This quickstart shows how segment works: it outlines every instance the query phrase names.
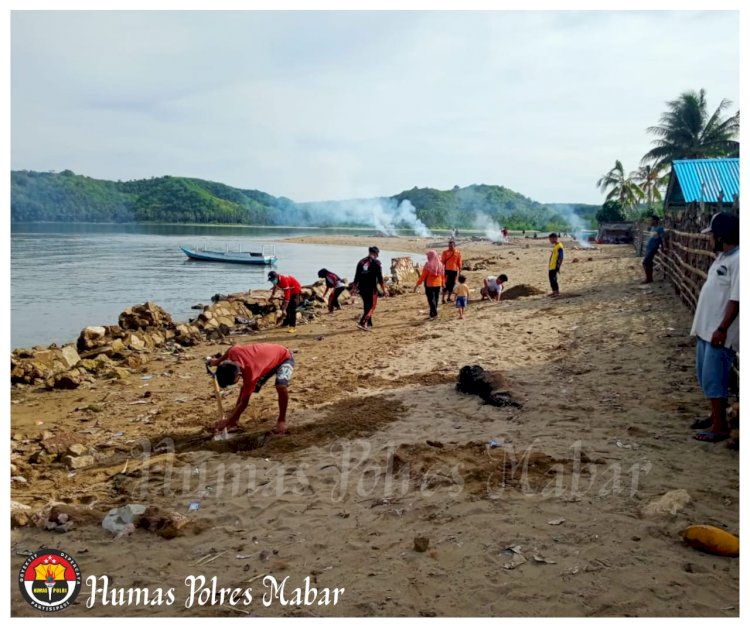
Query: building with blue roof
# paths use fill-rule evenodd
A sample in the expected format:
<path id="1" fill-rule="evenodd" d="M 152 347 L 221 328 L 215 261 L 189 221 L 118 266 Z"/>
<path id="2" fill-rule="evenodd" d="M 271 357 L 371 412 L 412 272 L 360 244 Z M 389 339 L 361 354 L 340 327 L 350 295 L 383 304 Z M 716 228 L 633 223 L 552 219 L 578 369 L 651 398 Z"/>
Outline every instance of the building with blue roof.
<path id="1" fill-rule="evenodd" d="M 665 214 L 687 210 L 694 210 L 689 213 L 713 215 L 716 211 L 739 213 L 739 189 L 740 171 L 739 158 L 714 158 L 712 159 L 677 160 L 672 163 L 672 168 L 664 201 Z"/>

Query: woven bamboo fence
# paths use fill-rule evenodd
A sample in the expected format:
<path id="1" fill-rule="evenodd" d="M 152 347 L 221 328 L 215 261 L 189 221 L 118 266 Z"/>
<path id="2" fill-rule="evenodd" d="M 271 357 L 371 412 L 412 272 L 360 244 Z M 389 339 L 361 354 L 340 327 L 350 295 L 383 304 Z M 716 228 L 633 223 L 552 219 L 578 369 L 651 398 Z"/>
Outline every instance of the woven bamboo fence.
<path id="1" fill-rule="evenodd" d="M 691 204 L 686 207 L 675 210 L 667 209 L 662 224 L 665 229 L 663 244 L 654 260 L 655 270 L 660 270 L 673 285 L 680 299 L 694 312 L 700 291 L 707 277 L 707 272 L 716 257 L 710 246 L 710 236 L 699 232 L 709 224 L 713 213 L 721 210 L 734 213 L 738 213 L 738 206 L 720 206 L 702 207 L 698 204 Z M 652 234 L 644 223 L 636 223 L 634 230 L 634 244 L 637 254 L 641 256 L 645 253 L 646 243 Z"/>
<path id="2" fill-rule="evenodd" d="M 663 243 L 654 260 L 655 272 L 660 272 L 670 281 L 681 300 L 694 312 L 701 289 L 707 277 L 707 273 L 716 256 L 710 247 L 710 236 L 699 232 L 709 224 L 714 211 L 719 211 L 719 207 L 704 209 L 695 204 L 679 211 L 667 212 L 662 224 L 665 228 Z M 645 252 L 647 242 L 652 234 L 645 223 L 635 223 L 634 228 L 634 246 L 638 255 L 642 256 Z M 734 379 L 732 388 L 737 390 L 739 378 L 739 354 L 734 365 Z M 737 213 L 738 206 L 730 208 L 725 206 L 722 211 Z"/>

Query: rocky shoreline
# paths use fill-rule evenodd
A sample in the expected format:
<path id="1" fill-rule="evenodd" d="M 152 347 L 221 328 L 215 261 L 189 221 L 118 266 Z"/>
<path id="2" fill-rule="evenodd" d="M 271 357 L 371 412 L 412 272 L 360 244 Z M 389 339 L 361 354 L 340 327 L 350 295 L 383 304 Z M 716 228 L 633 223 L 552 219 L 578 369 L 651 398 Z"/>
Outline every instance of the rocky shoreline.
<path id="1" fill-rule="evenodd" d="M 19 348 L 11 353 L 11 384 L 18 386 L 43 386 L 49 389 L 74 389 L 98 379 L 124 379 L 148 362 L 154 349 L 165 349 L 178 354 L 183 348 L 197 345 L 204 341 L 220 341 L 238 335 L 248 335 L 276 327 L 280 303 L 270 301 L 270 290 L 253 290 L 246 292 L 212 296 L 212 304 L 193 306 L 201 311 L 197 317 L 186 322 L 175 322 L 170 314 L 154 302 L 148 302 L 127 308 L 118 316 L 118 325 L 102 326 L 88 326 L 82 329 L 76 342 L 59 347 L 55 343 L 47 347 Z M 321 280 L 303 287 L 297 313 L 298 324 L 308 324 L 325 310 L 325 282 Z M 416 279 L 418 268 L 409 256 L 392 259 L 389 289 L 392 295 L 402 294 L 404 282 L 412 282 Z M 350 298 L 349 290 L 344 290 L 339 298 L 344 301 Z"/>

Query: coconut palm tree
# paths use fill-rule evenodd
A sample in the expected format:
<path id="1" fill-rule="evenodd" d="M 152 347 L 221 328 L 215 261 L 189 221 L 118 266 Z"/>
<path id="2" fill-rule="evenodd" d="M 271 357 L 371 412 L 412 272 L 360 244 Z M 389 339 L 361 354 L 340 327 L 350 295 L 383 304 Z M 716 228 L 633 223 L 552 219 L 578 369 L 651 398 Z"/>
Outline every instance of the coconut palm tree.
<path id="1" fill-rule="evenodd" d="M 640 166 L 637 170 L 631 173 L 630 177 L 641 189 L 646 202 L 647 208 L 651 209 L 654 203 L 660 203 L 663 199 L 661 190 L 668 184 L 669 174 L 667 164 L 661 164 Z"/>
<path id="2" fill-rule="evenodd" d="M 621 206 L 627 215 L 631 215 L 644 195 L 643 191 L 631 176 L 626 176 L 622 163 L 616 159 L 614 167 L 600 178 L 597 183 L 597 187 L 603 192 L 607 192 L 606 201 L 616 200 L 620 202 Z"/>
<path id="3" fill-rule="evenodd" d="M 668 110 L 661 115 L 659 125 L 650 127 L 646 130 L 658 138 L 652 141 L 655 146 L 642 157 L 641 164 L 653 162 L 657 165 L 668 164 L 677 159 L 691 159 L 739 155 L 739 111 L 729 117 L 722 115 L 732 104 L 728 99 L 723 99 L 713 114 L 709 115 L 705 97 L 705 90 L 701 89 L 698 93 L 691 91 L 683 92 L 676 100 L 667 102 Z"/>

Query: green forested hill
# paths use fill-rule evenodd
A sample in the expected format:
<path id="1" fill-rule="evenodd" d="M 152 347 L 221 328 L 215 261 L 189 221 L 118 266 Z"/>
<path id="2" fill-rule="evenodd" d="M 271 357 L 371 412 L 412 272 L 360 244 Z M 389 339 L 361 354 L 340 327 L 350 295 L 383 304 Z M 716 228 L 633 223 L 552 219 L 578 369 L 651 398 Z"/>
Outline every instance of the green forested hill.
<path id="1" fill-rule="evenodd" d="M 11 220 L 15 222 L 51 221 L 56 222 L 149 222 L 249 224 L 283 224 L 282 216 L 285 208 L 294 204 L 287 199 L 274 197 L 256 190 L 242 190 L 218 183 L 196 179 L 169 176 L 124 182 L 111 182 L 78 175 L 68 170 L 59 173 L 47 173 L 28 171 L 11 171 Z"/>
<path id="2" fill-rule="evenodd" d="M 477 221 L 480 214 L 510 229 L 560 229 L 565 227 L 567 223 L 564 215 L 544 205 L 502 186 L 488 185 L 472 185 L 462 188 L 457 186 L 447 191 L 442 191 L 431 188 L 413 188 L 392 197 L 398 201 L 409 200 L 417 210 L 417 215 L 429 227 L 462 227 L 467 228 L 478 227 Z"/>
<path id="3" fill-rule="evenodd" d="M 296 203 L 284 197 L 275 197 L 257 190 L 245 190 L 206 180 L 168 176 L 123 182 L 99 180 L 66 171 L 58 173 L 26 171 L 11 171 L 11 221 L 16 222 L 145 222 L 251 224 L 368 225 L 368 207 L 378 207 L 387 214 L 407 199 L 414 207 L 418 218 L 429 228 L 482 228 L 490 220 L 513 229 L 565 229 L 570 222 L 566 217 L 574 207 L 577 214 L 587 214 L 589 206 L 557 204 L 553 206 L 543 205 L 502 186 L 475 185 L 443 191 L 431 188 L 414 188 L 391 197 L 323 203 Z"/>

